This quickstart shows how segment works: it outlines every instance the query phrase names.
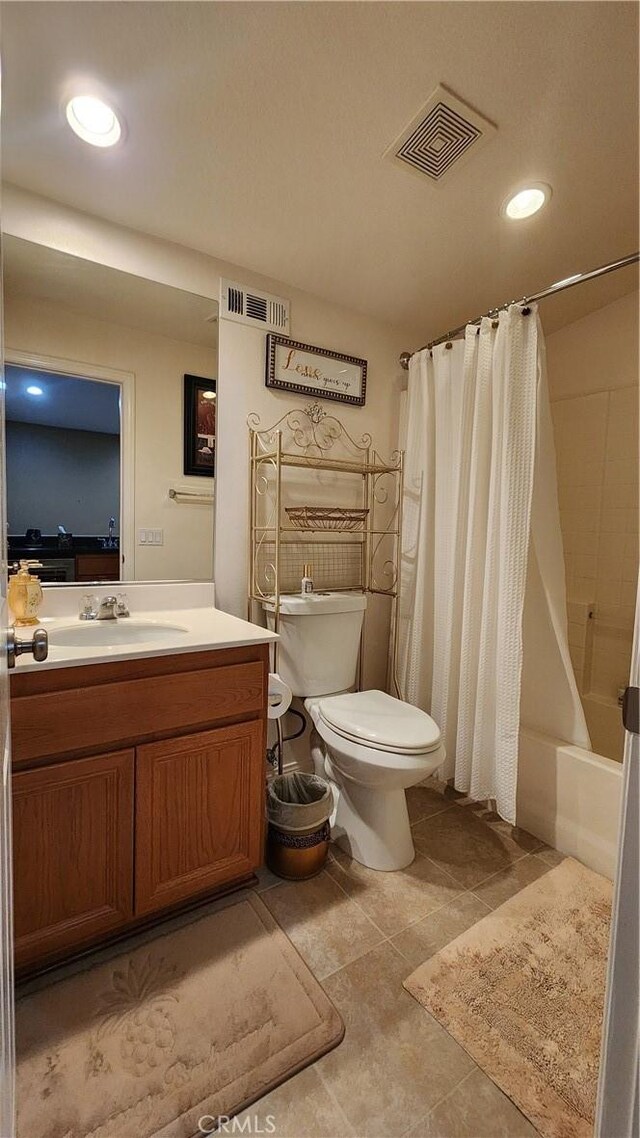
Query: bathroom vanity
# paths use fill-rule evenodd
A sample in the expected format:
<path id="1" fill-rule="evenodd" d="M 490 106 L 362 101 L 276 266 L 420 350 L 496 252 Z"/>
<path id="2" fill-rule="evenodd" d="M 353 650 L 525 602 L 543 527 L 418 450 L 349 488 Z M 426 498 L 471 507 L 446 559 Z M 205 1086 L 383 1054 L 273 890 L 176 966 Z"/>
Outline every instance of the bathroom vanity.
<path id="1" fill-rule="evenodd" d="M 10 678 L 12 726 L 15 939 L 17 972 L 31 973 L 249 880 L 261 862 L 269 632 L 216 610 L 212 580 L 215 542 L 215 400 L 218 372 L 217 301 L 6 234 L 3 249 L 5 354 L 13 447 L 8 466 L 9 560 L 38 559 L 45 595 L 39 623 L 49 634 L 49 656 L 42 664 L 21 655 Z M 84 596 L 88 608 L 111 594 L 125 594 L 131 618 L 85 624 L 78 619 Z M 186 376 L 202 380 L 193 408 L 186 399 Z"/>
<path id="2" fill-rule="evenodd" d="M 66 616 L 42 620 L 50 638 L 50 659 L 39 665 L 21 660 L 11 678 L 15 932 L 16 968 L 20 974 L 64 958 L 203 898 L 248 882 L 262 861 L 269 632 L 211 608 L 156 613 L 146 612 L 132 628 L 133 643 L 107 644 L 116 634 L 105 629 L 103 648 L 93 642 L 103 634 L 99 626 L 84 626 Z M 135 631 L 148 625 L 155 628 L 155 643 L 135 642 Z M 65 636 L 81 643 L 64 647 Z M 164 627 L 175 630 L 163 643 Z"/>

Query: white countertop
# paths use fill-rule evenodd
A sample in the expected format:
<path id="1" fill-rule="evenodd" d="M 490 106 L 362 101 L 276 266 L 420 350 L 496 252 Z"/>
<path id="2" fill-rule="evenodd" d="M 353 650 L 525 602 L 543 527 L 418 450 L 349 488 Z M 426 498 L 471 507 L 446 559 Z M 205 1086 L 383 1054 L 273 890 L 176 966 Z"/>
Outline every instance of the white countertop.
<path id="1" fill-rule="evenodd" d="M 148 589 L 138 608 L 136 604 L 138 590 L 126 587 L 131 614 L 130 618 L 117 618 L 124 634 L 127 626 L 171 625 L 179 631 L 168 632 L 165 642 L 159 628 L 153 630 L 154 640 L 113 645 L 105 644 L 74 647 L 55 644 L 55 630 L 68 629 L 78 630 L 81 636 L 85 629 L 91 637 L 104 634 L 107 640 L 114 621 L 95 621 L 81 622 L 78 618 L 78 595 L 88 592 L 86 586 L 66 593 L 64 600 L 56 593 L 55 602 L 47 606 L 45 597 L 45 607 L 68 610 L 59 614 L 41 616 L 36 626 L 16 628 L 17 639 L 29 639 L 36 627 L 45 628 L 50 634 L 49 654 L 46 661 L 37 664 L 31 655 L 19 656 L 16 662 L 16 671 L 28 671 L 84 665 L 210 650 L 224 649 L 272 642 L 278 638 L 273 632 L 217 609 L 210 603 L 201 603 L 205 598 L 185 595 L 184 600 L 197 600 L 194 607 L 164 607 L 168 599 L 175 605 L 176 596 L 159 593 L 156 597 L 158 608 L 150 607 L 154 600 Z M 109 589 L 101 586 L 94 591 L 100 595 L 107 595 Z"/>

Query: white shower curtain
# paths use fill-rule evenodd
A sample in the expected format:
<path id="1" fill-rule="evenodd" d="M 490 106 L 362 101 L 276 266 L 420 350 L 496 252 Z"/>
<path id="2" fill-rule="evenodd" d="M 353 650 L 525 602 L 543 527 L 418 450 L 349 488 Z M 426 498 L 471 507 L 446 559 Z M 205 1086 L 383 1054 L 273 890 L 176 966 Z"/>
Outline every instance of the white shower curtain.
<path id="1" fill-rule="evenodd" d="M 545 577 L 535 594 L 534 628 L 538 618 L 553 631 L 551 641 L 570 710 L 564 737 L 588 746 L 588 736 L 568 653 L 564 607 L 564 573 L 555 482 L 554 462 L 544 363 L 544 344 L 536 309 L 512 305 L 496 322 L 488 318 L 466 329 L 465 339 L 423 351 L 411 357 L 405 425 L 405 482 L 398 669 L 403 698 L 429 711 L 440 727 L 448 756 L 442 774 L 475 800 L 494 799 L 500 816 L 515 824 L 523 651 L 523 620 L 528 577 Z M 545 674 L 544 666 L 529 668 L 533 689 Z M 530 542 L 532 523 L 548 532 Z"/>

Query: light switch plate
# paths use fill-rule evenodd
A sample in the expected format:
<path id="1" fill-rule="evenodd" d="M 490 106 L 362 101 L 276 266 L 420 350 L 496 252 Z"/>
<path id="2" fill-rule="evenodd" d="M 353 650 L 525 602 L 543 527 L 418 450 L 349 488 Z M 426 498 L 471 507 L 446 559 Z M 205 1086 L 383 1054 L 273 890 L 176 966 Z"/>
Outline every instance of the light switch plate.
<path id="1" fill-rule="evenodd" d="M 154 545 L 158 546 L 163 545 L 164 537 L 164 533 L 163 529 L 140 529 L 138 532 L 138 543 L 146 545 Z"/>

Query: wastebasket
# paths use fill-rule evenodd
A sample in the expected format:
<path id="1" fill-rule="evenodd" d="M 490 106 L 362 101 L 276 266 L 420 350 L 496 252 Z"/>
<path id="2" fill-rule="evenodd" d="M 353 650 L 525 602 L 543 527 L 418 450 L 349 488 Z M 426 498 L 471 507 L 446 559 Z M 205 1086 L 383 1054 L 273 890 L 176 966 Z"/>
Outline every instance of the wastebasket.
<path id="1" fill-rule="evenodd" d="M 333 796 L 328 783 L 317 775 L 300 772 L 292 772 L 271 778 L 267 788 L 268 831 L 267 836 L 267 864 L 276 875 L 289 880 L 303 880 L 321 872 L 326 860 L 330 836 L 329 818 L 333 807 Z"/>

